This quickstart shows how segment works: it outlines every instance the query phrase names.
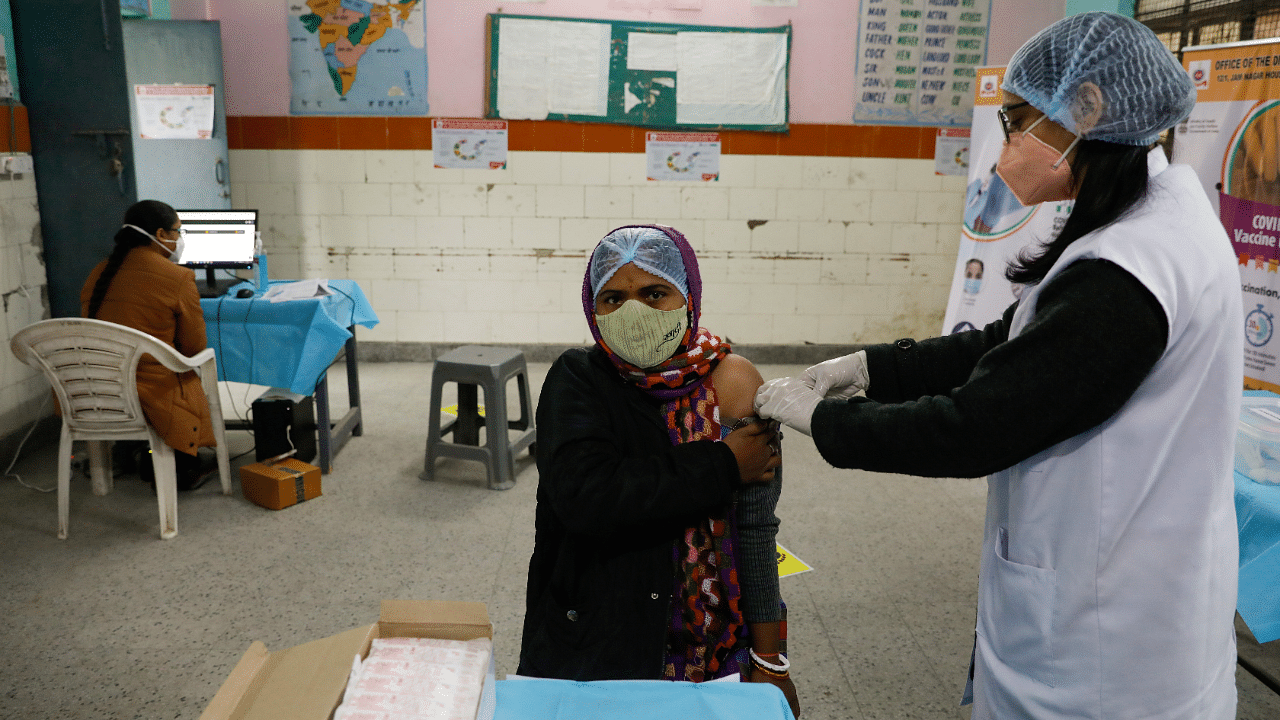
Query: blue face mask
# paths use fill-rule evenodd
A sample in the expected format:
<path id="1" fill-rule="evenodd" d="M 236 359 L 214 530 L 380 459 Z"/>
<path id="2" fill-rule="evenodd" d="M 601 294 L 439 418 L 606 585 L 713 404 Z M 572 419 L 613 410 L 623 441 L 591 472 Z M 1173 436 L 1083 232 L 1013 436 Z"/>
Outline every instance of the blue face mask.
<path id="1" fill-rule="evenodd" d="M 979 278 L 966 278 L 964 281 L 963 291 L 968 294 L 975 295 L 979 292 L 982 280 Z"/>

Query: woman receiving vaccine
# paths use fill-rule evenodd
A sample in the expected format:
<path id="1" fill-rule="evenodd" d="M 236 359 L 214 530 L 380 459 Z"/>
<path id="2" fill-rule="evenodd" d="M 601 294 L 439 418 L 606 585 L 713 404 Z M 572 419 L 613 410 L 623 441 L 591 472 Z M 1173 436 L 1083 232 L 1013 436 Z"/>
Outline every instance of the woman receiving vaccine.
<path id="1" fill-rule="evenodd" d="M 778 685 L 797 714 L 799 709 L 784 650 L 775 543 L 780 458 L 775 428 L 755 417 L 751 402 L 763 379 L 749 361 L 730 352 L 729 345 L 699 325 L 702 288 L 696 258 L 685 238 L 671 227 L 627 226 L 607 234 L 592 252 L 582 290 L 583 308 L 595 345 L 567 350 L 548 371 L 537 410 L 539 487 L 519 674 L 577 680 L 632 679 L 703 681 L 731 676 Z"/>

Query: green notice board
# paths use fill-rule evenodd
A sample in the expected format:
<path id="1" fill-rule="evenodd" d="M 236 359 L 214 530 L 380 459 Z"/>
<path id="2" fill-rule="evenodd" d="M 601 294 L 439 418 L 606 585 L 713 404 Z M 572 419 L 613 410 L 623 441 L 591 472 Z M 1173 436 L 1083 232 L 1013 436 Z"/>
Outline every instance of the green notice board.
<path id="1" fill-rule="evenodd" d="M 500 14 L 486 15 L 486 66 L 485 115 L 489 118 L 601 122 L 678 130 L 743 129 L 786 132 L 789 118 L 788 79 L 791 27 L 740 28 L 629 21 L 613 21 Z"/>

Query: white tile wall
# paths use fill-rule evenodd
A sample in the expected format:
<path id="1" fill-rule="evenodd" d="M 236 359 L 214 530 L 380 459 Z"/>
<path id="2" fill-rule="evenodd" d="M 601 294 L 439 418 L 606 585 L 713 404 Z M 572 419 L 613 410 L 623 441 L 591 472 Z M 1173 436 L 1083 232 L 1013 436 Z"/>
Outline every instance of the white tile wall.
<path id="1" fill-rule="evenodd" d="M 622 224 L 658 222 L 680 228 L 699 253 L 704 281 L 704 325 L 743 344 L 871 342 L 938 333 L 959 243 L 964 179 L 935 175 L 932 160 L 723 155 L 718 183 L 666 183 L 647 181 L 642 154 L 511 152 L 505 171 L 434 169 L 430 151 L 232 151 L 233 194 L 239 201 L 256 202 L 266 218 L 264 236 L 274 278 L 322 271 L 360 281 L 383 322 L 362 339 L 409 342 L 581 343 L 589 340 L 578 297 L 586 255 L 602 235 Z M 8 262 L 2 281 L 12 284 Z"/>
<path id="2" fill-rule="evenodd" d="M 39 219 L 34 174 L 27 173 L 19 175 L 0 175 L 0 332 L 6 340 L 0 350 L 0 436 L 7 436 L 28 423 L 52 412 L 52 403 L 48 385 L 39 371 L 20 362 L 9 352 L 7 340 L 20 329 L 48 316 L 45 295 L 47 281 L 38 231 Z"/>

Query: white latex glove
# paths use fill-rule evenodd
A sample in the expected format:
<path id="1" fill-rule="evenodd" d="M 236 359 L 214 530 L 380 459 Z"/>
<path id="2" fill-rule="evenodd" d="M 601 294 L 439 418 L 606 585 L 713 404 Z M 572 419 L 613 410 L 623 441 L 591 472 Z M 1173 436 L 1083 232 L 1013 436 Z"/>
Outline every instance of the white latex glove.
<path id="1" fill-rule="evenodd" d="M 828 360 L 807 368 L 800 378 L 821 397 L 847 399 L 855 396 L 860 392 L 865 392 L 869 386 L 869 375 L 867 367 L 865 351 L 860 351 L 852 354 Z"/>
<path id="2" fill-rule="evenodd" d="M 811 422 L 814 411 L 823 398 L 818 394 L 801 378 L 779 378 L 765 382 L 757 392 L 754 402 L 755 410 L 760 417 L 776 419 L 806 435 L 811 435 Z"/>

